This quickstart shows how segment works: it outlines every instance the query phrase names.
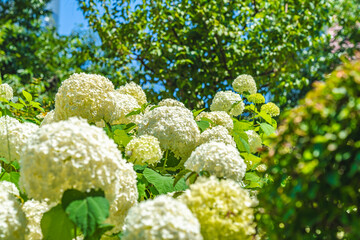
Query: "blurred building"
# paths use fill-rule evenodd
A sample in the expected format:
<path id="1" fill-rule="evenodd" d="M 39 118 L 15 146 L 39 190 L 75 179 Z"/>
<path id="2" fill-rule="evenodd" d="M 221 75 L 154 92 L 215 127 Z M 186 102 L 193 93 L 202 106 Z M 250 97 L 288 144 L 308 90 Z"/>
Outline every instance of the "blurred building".
<path id="1" fill-rule="evenodd" d="M 44 21 L 46 26 L 52 26 L 57 28 L 57 30 L 59 26 L 59 22 L 60 4 L 60 0 L 51 0 L 48 5 L 48 10 L 52 11 L 53 14 L 50 16 L 45 17 Z"/>

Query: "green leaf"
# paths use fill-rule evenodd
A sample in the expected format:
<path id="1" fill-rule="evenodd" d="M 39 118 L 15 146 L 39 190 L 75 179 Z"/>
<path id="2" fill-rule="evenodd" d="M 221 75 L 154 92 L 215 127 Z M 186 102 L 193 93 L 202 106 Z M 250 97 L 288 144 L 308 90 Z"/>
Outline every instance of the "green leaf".
<path id="1" fill-rule="evenodd" d="M 137 108 L 137 109 L 129 113 L 125 116 L 126 118 L 131 116 L 140 114 L 142 110 L 141 108 Z"/>
<path id="2" fill-rule="evenodd" d="M 23 104 L 10 102 L 9 105 L 13 107 L 18 110 L 22 109 L 24 106 Z"/>
<path id="3" fill-rule="evenodd" d="M 263 131 L 266 135 L 270 135 L 275 132 L 275 128 L 272 126 L 266 123 L 260 123 L 260 126 Z"/>
<path id="4" fill-rule="evenodd" d="M 197 124 L 201 131 L 202 132 L 206 130 L 210 125 L 211 124 L 207 121 L 202 121 L 203 120 L 199 121 L 196 121 Z"/>
<path id="5" fill-rule="evenodd" d="M 143 173 L 145 178 L 146 178 L 149 183 L 153 184 L 160 194 L 165 194 L 169 192 L 186 190 L 185 189 L 187 188 L 184 178 L 184 182 L 180 181 L 173 187 L 174 179 L 171 177 L 163 176 L 152 169 L 146 168 Z"/>
<path id="6" fill-rule="evenodd" d="M 199 115 L 199 114 L 205 110 L 205 108 L 203 108 L 199 110 L 193 110 L 193 116 L 195 117 Z"/>
<path id="7" fill-rule="evenodd" d="M 109 215 L 109 210 L 110 206 L 108 201 L 106 198 L 97 196 L 98 197 L 88 197 L 84 199 L 80 200 L 76 200 L 70 203 L 66 209 L 66 213 L 68 214 L 70 219 L 78 226 L 79 226 L 82 232 L 86 236 L 91 236 L 95 231 L 97 226 L 103 223 Z"/>
<path id="8" fill-rule="evenodd" d="M 187 169 L 183 169 L 183 170 L 179 172 L 176 176 L 174 180 L 173 186 L 175 186 L 179 180 L 185 176 L 185 174 L 190 173 L 188 172 L 192 172 L 191 171 Z"/>
<path id="9" fill-rule="evenodd" d="M 120 145 L 121 146 L 126 147 L 126 145 L 130 142 L 132 138 L 129 136 L 127 134 L 125 130 L 121 130 L 117 129 L 114 131 L 114 135 L 113 138 L 116 144 Z"/>
<path id="10" fill-rule="evenodd" d="M 61 201 L 62 206 L 64 209 L 65 210 L 71 202 L 75 201 L 76 200 L 80 200 L 86 198 L 86 194 L 77 190 L 73 189 L 67 189 L 63 194 Z"/>
<path id="11" fill-rule="evenodd" d="M 17 187 L 18 189 L 19 187 L 19 180 L 20 176 L 19 172 L 8 172 L 4 173 L 0 180 L 4 180 L 7 181 L 14 183 Z"/>
<path id="12" fill-rule="evenodd" d="M 74 225 L 73 224 L 68 217 L 60 204 L 51 209 L 47 212 L 43 214 L 43 216 L 41 220 L 41 227 L 43 235 L 43 239 L 46 240 L 72 240 L 73 236 L 72 235 Z"/>
<path id="13" fill-rule="evenodd" d="M 0 97 L 0 102 L 3 102 L 8 103 L 10 102 L 6 99 L 2 97 Z"/>
<path id="14" fill-rule="evenodd" d="M 7 158 L 0 157 L 0 161 L 4 162 L 4 163 L 8 164 L 11 162 L 6 159 Z"/>
<path id="15" fill-rule="evenodd" d="M 250 153 L 247 153 L 243 152 L 242 154 L 241 152 L 241 156 L 244 158 L 246 165 L 247 163 L 248 169 L 251 169 L 254 165 L 259 163 L 261 162 L 261 158 L 254 155 Z"/>
<path id="16" fill-rule="evenodd" d="M 141 199 L 141 197 L 146 197 L 146 191 L 145 193 L 146 185 L 144 183 L 138 182 L 137 185 L 137 187 L 139 195 L 139 199 Z"/>
<path id="17" fill-rule="evenodd" d="M 90 236 L 85 238 L 85 240 L 97 240 L 101 239 L 101 236 L 106 232 L 110 230 L 114 227 L 114 225 L 108 224 L 102 224 L 98 226 L 94 233 Z"/>
<path id="18" fill-rule="evenodd" d="M 234 129 L 233 131 L 241 132 L 242 131 L 246 131 L 252 129 L 252 124 L 247 121 L 241 121 L 235 120 L 234 123 Z"/>
<path id="19" fill-rule="evenodd" d="M 272 120 L 271 116 L 269 115 L 263 111 L 261 111 L 258 115 L 262 117 L 267 123 L 272 124 L 273 123 Z"/>
<path id="20" fill-rule="evenodd" d="M 261 178 L 254 172 L 247 172 L 245 175 L 245 180 L 252 181 L 252 182 L 256 182 L 260 180 Z"/>
<path id="21" fill-rule="evenodd" d="M 142 171 L 148 166 L 146 165 L 141 165 L 135 164 L 134 166 L 133 164 L 133 169 L 136 171 Z"/>
<path id="22" fill-rule="evenodd" d="M 32 100 L 32 95 L 26 91 L 24 89 L 22 92 L 25 98 L 28 102 L 31 102 Z"/>
<path id="23" fill-rule="evenodd" d="M 246 152 L 250 153 L 250 146 L 248 142 L 248 137 L 246 133 L 244 132 L 234 132 L 233 136 L 236 143 L 237 147 L 238 148 L 240 152 Z"/>

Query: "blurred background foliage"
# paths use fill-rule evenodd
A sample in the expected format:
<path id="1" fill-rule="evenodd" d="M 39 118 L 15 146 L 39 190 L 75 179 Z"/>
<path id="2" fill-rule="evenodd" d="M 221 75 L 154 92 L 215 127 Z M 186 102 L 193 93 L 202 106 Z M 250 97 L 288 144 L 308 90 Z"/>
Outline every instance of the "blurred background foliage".
<path id="1" fill-rule="evenodd" d="M 74 72 L 98 73 L 106 76 L 112 80 L 116 87 L 130 80 L 140 83 L 148 88 L 149 101 L 157 102 L 158 98 L 174 96 L 190 107 L 194 107 L 198 103 L 207 102 L 216 91 L 230 88 L 230 82 L 240 74 L 252 74 L 263 93 L 271 93 L 272 100 L 284 107 L 296 105 L 298 100 L 309 90 L 313 81 L 323 79 L 324 75 L 331 72 L 340 62 L 341 56 L 352 58 L 355 50 L 360 48 L 356 40 L 360 38 L 359 22 L 360 8 L 357 0 L 298 0 L 294 1 L 236 0 L 201 0 L 197 1 L 153 0 L 77 0 L 91 27 L 91 31 L 77 31 L 68 36 L 58 35 L 54 27 L 47 27 L 42 20 L 51 13 L 45 9 L 49 0 L 0 0 L 0 71 L 3 81 L 10 83 L 20 94 L 24 85 L 31 84 L 33 89 L 26 88 L 35 96 L 40 95 L 40 101 L 44 98 L 52 99 L 60 82 Z"/>
<path id="2" fill-rule="evenodd" d="M 166 91 L 161 92 L 161 96 L 170 97 L 175 91 L 175 97 L 191 106 L 201 97 L 206 103 L 215 92 L 229 88 L 230 83 L 240 74 L 251 74 L 264 94 L 270 92 L 275 102 L 285 105 L 295 106 L 297 102 L 309 89 L 313 81 L 323 79 L 324 74 L 331 72 L 340 62 L 340 55 L 352 56 L 356 48 L 360 48 L 356 43 L 360 36 L 358 18 L 360 11 L 358 1 L 346 0 L 293 0 L 287 1 L 271 0 L 211 0 L 186 1 L 172 0 L 145 0 L 141 1 L 127 0 L 116 1 L 110 0 L 78 0 L 83 11 L 91 26 L 100 36 L 102 43 L 102 49 L 108 49 L 110 53 L 109 57 L 118 59 L 117 66 L 124 74 L 129 74 L 126 66 L 131 65 L 136 66 L 136 71 L 130 73 L 130 80 L 165 86 Z M 336 27 L 336 31 L 328 29 Z"/>
<path id="3" fill-rule="evenodd" d="M 272 147 L 266 159 L 271 167 L 269 170 L 274 182 L 263 189 L 259 196 L 259 207 L 266 213 L 261 215 L 260 226 L 265 229 L 270 239 L 360 239 L 360 220 L 359 216 L 360 188 L 360 60 L 353 62 L 347 62 L 342 67 L 330 74 L 329 78 L 325 82 L 316 82 L 315 88 L 308 93 L 305 99 L 300 102 L 300 106 L 288 112 L 283 117 L 284 121 L 280 127 L 277 135 L 273 140 Z"/>
<path id="4" fill-rule="evenodd" d="M 71 35 L 67 36 L 60 36 L 54 27 L 48 26 L 44 23 L 44 18 L 52 15 L 47 9 L 48 0 L 44 1 L 40 0 L 11 0 L 13 1 L 0 0 L 0 72 L 2 80 L 12 86 L 17 95 L 20 95 L 23 89 L 25 89 L 34 95 L 38 100 L 48 102 L 53 99 L 59 85 L 60 81 L 64 80 L 71 74 L 75 72 L 85 72 L 101 74 L 112 78 L 115 84 L 120 84 L 117 80 L 119 75 L 114 68 L 112 62 L 116 60 L 107 58 L 105 62 L 103 58 L 106 54 L 96 43 L 96 35 L 88 31 L 73 31 Z"/>

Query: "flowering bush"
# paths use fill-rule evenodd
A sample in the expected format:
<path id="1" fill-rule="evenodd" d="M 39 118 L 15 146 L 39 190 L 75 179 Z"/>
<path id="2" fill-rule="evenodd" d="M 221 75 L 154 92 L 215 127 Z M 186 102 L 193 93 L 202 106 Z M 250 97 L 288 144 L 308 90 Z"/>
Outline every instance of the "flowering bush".
<path id="1" fill-rule="evenodd" d="M 233 85 L 235 91 L 221 91 L 216 94 L 207 112 L 202 109 L 190 110 L 182 103 L 174 99 L 164 99 L 157 103 L 148 103 L 146 95 L 139 85 L 131 82 L 116 89 L 108 79 L 99 75 L 81 73 L 72 75 L 62 83 L 56 95 L 55 108 L 46 114 L 36 113 L 38 125 L 13 119 L 8 116 L 0 118 L 8 124 L 0 124 L 0 140 L 10 147 L 2 147 L 0 180 L 10 180 L 20 191 L 16 196 L 23 202 L 22 207 L 28 220 L 26 239 L 42 238 L 71 240 L 75 238 L 96 239 L 202 239 L 252 239 L 256 233 L 253 207 L 256 200 L 256 193 L 272 178 L 264 171 L 267 167 L 261 156 L 268 146 L 267 137 L 275 132 L 278 123 L 271 117 L 276 115 L 264 108 L 264 98 L 257 90 L 255 81 L 251 76 L 243 75 L 236 79 Z M 9 105 L 6 115 L 21 116 L 21 112 L 12 109 L 15 105 L 4 97 L 3 102 Z M 9 149 L 16 158 L 9 157 Z M 28 103 L 32 101 L 25 91 Z M 27 130 L 31 124 L 33 130 Z"/>

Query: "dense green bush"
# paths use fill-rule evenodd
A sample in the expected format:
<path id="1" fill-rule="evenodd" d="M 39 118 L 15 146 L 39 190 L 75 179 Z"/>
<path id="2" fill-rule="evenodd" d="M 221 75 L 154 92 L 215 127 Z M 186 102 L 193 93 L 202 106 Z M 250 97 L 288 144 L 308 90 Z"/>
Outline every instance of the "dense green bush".
<path id="1" fill-rule="evenodd" d="M 315 83 L 315 89 L 308 93 L 300 106 L 285 114 L 284 121 L 275 139 L 274 150 L 270 151 L 267 159 L 273 167 L 268 170 L 273 176 L 274 183 L 269 185 L 260 195 L 260 207 L 265 209 L 266 214 L 262 215 L 261 222 L 270 239 L 360 239 L 360 233 L 359 227 L 360 221 L 359 215 L 360 163 L 360 61 L 346 63 L 331 74 L 325 83 Z"/>

